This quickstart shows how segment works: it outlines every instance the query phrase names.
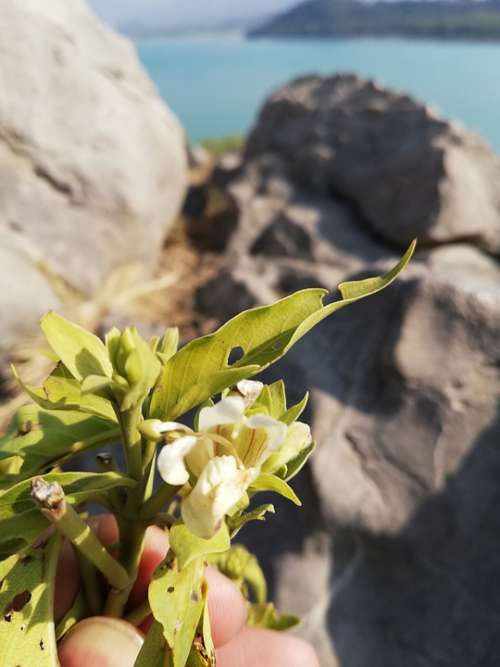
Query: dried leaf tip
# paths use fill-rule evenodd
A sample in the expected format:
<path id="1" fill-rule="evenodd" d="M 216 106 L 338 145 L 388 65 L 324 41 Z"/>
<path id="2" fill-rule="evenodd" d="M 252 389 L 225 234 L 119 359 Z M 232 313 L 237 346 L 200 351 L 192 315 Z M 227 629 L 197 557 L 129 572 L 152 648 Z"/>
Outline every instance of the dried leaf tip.
<path id="1" fill-rule="evenodd" d="M 43 510 L 55 514 L 60 514 L 64 512 L 65 508 L 65 494 L 60 484 L 56 482 L 49 483 L 41 477 L 38 477 L 32 480 L 31 491 L 31 495 L 36 504 Z"/>

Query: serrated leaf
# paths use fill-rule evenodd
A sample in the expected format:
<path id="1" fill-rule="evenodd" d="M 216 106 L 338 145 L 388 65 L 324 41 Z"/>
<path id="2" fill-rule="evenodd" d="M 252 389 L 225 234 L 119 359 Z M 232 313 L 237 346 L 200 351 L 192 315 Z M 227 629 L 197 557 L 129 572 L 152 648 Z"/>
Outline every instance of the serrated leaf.
<path id="1" fill-rule="evenodd" d="M 231 535 L 232 540 L 237 535 L 244 525 L 252 521 L 264 521 L 266 513 L 275 513 L 274 505 L 270 504 L 263 504 L 248 512 L 227 519 L 227 522 Z"/>
<path id="2" fill-rule="evenodd" d="M 284 480 L 269 473 L 261 473 L 257 479 L 251 484 L 249 491 L 254 493 L 261 491 L 269 491 L 274 492 L 288 499 L 298 506 L 302 506 L 302 503 L 293 490 Z"/>
<path id="3" fill-rule="evenodd" d="M 61 544 L 61 539 L 56 535 L 42 547 L 30 551 L 28 555 L 21 559 L 2 582 L 0 593 L 0 610 L 3 615 L 0 619 L 0 667 L 12 667 L 34 665 L 38 667 L 53 667 L 58 664 L 57 651 L 53 615 L 54 588 L 56 567 Z"/>
<path id="4" fill-rule="evenodd" d="M 284 422 L 285 424 L 290 425 L 295 421 L 299 419 L 306 407 L 309 399 L 309 392 L 307 392 L 304 397 L 301 401 L 284 412 L 280 417 L 280 421 Z"/>
<path id="5" fill-rule="evenodd" d="M 174 419 L 228 387 L 263 370 L 280 358 L 311 329 L 324 319 L 338 310 L 360 299 L 376 293 L 392 283 L 411 258 L 415 247 L 415 241 L 396 267 L 383 276 L 355 282 L 346 282 L 339 286 L 342 299 L 325 306 L 323 300 L 327 293 L 324 289 L 309 289 L 298 292 L 271 305 L 252 309 L 238 315 L 224 325 L 215 333 L 192 341 L 171 358 L 165 365 L 155 389 L 151 403 L 150 418 Z M 229 361 L 231 353 L 235 348 L 243 352 L 241 358 L 230 366 Z"/>
<path id="6" fill-rule="evenodd" d="M 226 551 L 230 548 L 230 538 L 228 530 L 225 522 L 213 538 L 209 539 L 203 539 L 196 536 L 189 530 L 185 524 L 180 523 L 173 526 L 169 533 L 170 546 L 177 557 L 179 564 L 179 568 L 182 569 L 188 565 L 194 560 L 201 558 L 210 554 L 219 553 Z"/>
<path id="7" fill-rule="evenodd" d="M 62 462 L 82 452 L 97 447 L 106 447 L 119 441 L 120 432 L 118 427 L 101 419 L 78 412 L 66 411 L 46 411 L 35 405 L 27 405 L 20 409 L 13 421 L 9 438 L 1 439 L 0 446 L 2 455 L 13 455 L 21 457 L 17 472 L 21 475 L 20 480 L 48 467 Z"/>
<path id="8" fill-rule="evenodd" d="M 164 636 L 172 653 L 173 667 L 185 667 L 203 610 L 203 603 L 202 588 L 204 564 L 202 559 L 193 561 L 181 571 L 172 551 L 167 557 L 157 570 L 149 587 L 148 597 L 154 618 L 162 625 Z"/>
<path id="9" fill-rule="evenodd" d="M 0 545 L 8 544 L 16 540 L 21 540 L 26 543 L 31 544 L 49 525 L 48 521 L 34 504 L 31 497 L 31 480 L 29 479 L 0 490 Z M 47 482 L 58 482 L 64 489 L 67 501 L 72 505 L 76 505 L 93 500 L 99 502 L 104 501 L 109 491 L 117 487 L 134 487 L 137 482 L 126 476 L 116 472 L 104 473 L 71 473 L 51 473 L 43 476 Z"/>
<path id="10" fill-rule="evenodd" d="M 164 638 L 162 625 L 155 621 L 151 626 L 146 636 L 144 643 L 133 667 L 171 667 L 172 663 L 170 658 L 167 654 L 168 651 L 165 638 Z"/>
<path id="11" fill-rule="evenodd" d="M 251 595 L 258 603 L 265 603 L 267 599 L 267 585 L 265 577 L 256 557 L 242 545 L 233 545 L 229 551 L 223 554 L 213 555 L 208 558 L 208 562 L 216 567 L 223 574 L 234 582 L 240 589 L 248 600 Z"/>
<path id="12" fill-rule="evenodd" d="M 258 627 L 278 631 L 285 631 L 294 627 L 300 623 L 300 619 L 296 616 L 288 614 L 280 614 L 276 609 L 272 603 L 260 604 L 250 604 L 247 623 L 251 627 Z"/>
<path id="13" fill-rule="evenodd" d="M 103 375 L 111 378 L 113 370 L 106 347 L 97 336 L 51 311 L 41 319 L 41 327 L 49 344 L 75 379 L 82 380 L 89 375 Z"/>

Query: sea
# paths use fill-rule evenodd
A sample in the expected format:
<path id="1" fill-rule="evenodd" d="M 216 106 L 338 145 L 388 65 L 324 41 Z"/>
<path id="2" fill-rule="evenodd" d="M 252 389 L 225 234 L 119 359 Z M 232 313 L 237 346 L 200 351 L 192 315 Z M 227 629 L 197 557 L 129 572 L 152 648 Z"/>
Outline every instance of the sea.
<path id="1" fill-rule="evenodd" d="M 500 43 L 393 39 L 316 40 L 246 40 L 236 33 L 219 35 L 139 40 L 137 44 L 140 57 L 162 95 L 181 120 L 191 141 L 196 143 L 204 139 L 247 133 L 252 126 L 265 99 L 273 90 L 298 76 L 314 73 L 327 74 L 342 72 L 354 72 L 409 94 L 433 106 L 444 115 L 460 121 L 468 128 L 479 131 L 494 149 L 500 154 Z"/>

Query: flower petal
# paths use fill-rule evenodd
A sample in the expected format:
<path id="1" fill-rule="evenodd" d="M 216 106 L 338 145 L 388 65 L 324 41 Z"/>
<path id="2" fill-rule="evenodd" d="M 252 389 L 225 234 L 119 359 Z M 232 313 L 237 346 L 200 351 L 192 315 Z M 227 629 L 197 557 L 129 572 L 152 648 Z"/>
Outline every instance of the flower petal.
<path id="1" fill-rule="evenodd" d="M 260 465 L 275 451 L 282 445 L 287 435 L 288 427 L 282 422 L 264 414 L 257 413 L 246 419 L 246 424 L 249 428 L 257 430 L 262 430 L 266 431 L 268 437 L 265 448 L 259 455 L 258 459 L 254 465 Z"/>
<path id="2" fill-rule="evenodd" d="M 197 442 L 197 438 L 193 436 L 186 436 L 176 440 L 174 443 L 164 446 L 158 457 L 157 465 L 160 475 L 165 482 L 175 486 L 185 485 L 189 479 L 189 472 L 185 464 L 184 459 L 191 451 L 195 446 Z"/>
<path id="3" fill-rule="evenodd" d="M 181 511 L 183 520 L 193 533 L 203 539 L 210 539 L 219 529 L 226 514 L 238 503 L 250 484 L 257 478 L 259 470 L 239 468 L 236 459 L 231 456 L 214 457 L 204 469 L 191 493 L 182 501 Z"/>
<path id="4" fill-rule="evenodd" d="M 199 430 L 204 432 L 215 427 L 220 425 L 235 424 L 239 422 L 243 419 L 245 410 L 245 402 L 243 398 L 239 396 L 228 396 L 212 407 L 203 408 L 200 412 L 199 419 Z"/>

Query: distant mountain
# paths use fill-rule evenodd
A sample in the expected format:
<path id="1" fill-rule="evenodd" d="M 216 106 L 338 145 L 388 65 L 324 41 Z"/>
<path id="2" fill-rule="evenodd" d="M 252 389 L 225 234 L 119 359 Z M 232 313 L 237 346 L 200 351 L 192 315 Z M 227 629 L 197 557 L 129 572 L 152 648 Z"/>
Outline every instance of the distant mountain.
<path id="1" fill-rule="evenodd" d="M 90 4 L 99 16 L 119 30 L 136 36 L 177 34 L 189 32 L 242 31 L 249 30 L 259 24 L 269 21 L 272 17 L 296 4 L 300 0 L 253 0 L 249 3 L 237 2 L 233 0 L 212 0 L 205 2 L 198 0 L 89 0 Z"/>
<path id="2" fill-rule="evenodd" d="M 488 39 L 500 40 L 500 0 L 467 1 L 459 0 L 399 0 L 388 2 L 365 3 L 358 0 L 308 0 L 248 32 L 249 37 L 304 37 L 331 38 L 377 36 L 427 37 L 436 38 Z"/>

